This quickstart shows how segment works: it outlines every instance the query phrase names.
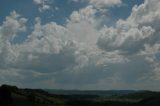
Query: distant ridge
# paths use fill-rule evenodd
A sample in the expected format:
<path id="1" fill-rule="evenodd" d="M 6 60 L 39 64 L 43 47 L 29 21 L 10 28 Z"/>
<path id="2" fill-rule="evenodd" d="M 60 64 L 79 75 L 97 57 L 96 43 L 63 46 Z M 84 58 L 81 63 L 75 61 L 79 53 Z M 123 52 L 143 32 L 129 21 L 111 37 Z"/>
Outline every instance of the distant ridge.
<path id="1" fill-rule="evenodd" d="M 48 89 L 43 89 L 49 93 L 59 95 L 92 95 L 105 96 L 109 96 L 120 95 L 118 96 L 122 95 L 126 95 L 138 92 L 142 92 L 141 91 L 131 90 L 62 90 Z"/>

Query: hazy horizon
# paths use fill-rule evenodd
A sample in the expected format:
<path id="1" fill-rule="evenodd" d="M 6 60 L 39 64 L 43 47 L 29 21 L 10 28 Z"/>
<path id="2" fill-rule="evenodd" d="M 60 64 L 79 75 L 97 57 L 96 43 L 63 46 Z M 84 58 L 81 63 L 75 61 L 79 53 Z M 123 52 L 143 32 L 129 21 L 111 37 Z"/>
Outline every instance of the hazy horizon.
<path id="1" fill-rule="evenodd" d="M 93 90 L 147 90 L 160 91 L 160 23 L 160 0 L 1 0 L 0 9 L 0 84 L 7 84 L 14 85 L 25 88 L 44 88 L 48 89 Z"/>

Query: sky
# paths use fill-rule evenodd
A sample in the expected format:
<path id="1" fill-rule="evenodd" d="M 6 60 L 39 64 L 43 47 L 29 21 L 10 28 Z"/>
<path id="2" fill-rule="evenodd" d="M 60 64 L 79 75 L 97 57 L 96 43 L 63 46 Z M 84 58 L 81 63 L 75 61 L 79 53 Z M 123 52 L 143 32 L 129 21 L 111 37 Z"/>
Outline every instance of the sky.
<path id="1" fill-rule="evenodd" d="M 0 84 L 8 84 L 15 85 L 20 87 L 35 88 L 66 89 L 93 90 L 129 90 L 127 89 L 136 90 L 153 90 L 160 91 L 160 34 L 160 6 L 160 0 L 1 0 L 0 7 Z"/>

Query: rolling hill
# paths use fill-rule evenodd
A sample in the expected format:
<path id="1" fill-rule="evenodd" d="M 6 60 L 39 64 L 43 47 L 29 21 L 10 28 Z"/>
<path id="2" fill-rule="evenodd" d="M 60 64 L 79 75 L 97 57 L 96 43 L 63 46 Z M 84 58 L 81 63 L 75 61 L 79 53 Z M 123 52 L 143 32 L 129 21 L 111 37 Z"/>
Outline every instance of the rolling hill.
<path id="1" fill-rule="evenodd" d="M 52 94 L 50 91 L 50 93 L 45 90 L 39 89 L 21 89 L 15 86 L 6 85 L 2 85 L 0 88 L 0 106 L 160 106 L 160 92 L 146 91 L 128 91 L 122 90 L 118 91 L 114 90 L 108 91 L 77 91 L 57 90 L 52 90 Z"/>

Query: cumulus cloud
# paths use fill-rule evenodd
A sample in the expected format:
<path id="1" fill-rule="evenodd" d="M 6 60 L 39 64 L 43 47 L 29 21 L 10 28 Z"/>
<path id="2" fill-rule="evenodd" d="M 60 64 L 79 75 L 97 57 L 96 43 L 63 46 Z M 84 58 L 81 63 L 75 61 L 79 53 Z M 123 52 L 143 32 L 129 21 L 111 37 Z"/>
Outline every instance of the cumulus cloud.
<path id="1" fill-rule="evenodd" d="M 17 32 L 21 31 L 25 31 L 26 29 L 27 28 L 23 25 L 26 23 L 27 19 L 23 18 L 21 18 L 19 14 L 18 14 L 14 11 L 12 12 L 11 12 L 10 16 L 6 17 L 6 21 L 4 21 L 2 26 L 0 27 L 1 37 L 0 35 L 1 39 L 7 40 L 11 39 L 10 40 L 14 38 Z"/>
<path id="2" fill-rule="evenodd" d="M 15 54 L 13 52 L 11 43 L 15 37 L 18 32 L 25 31 L 26 29 L 25 22 L 26 24 L 27 19 L 25 18 L 23 18 L 18 14 L 14 11 L 12 12 L 11 12 L 10 16 L 7 16 L 6 19 L 0 27 L 0 55 L 1 61 L 0 66 L 6 66 L 4 65 L 8 64 L 8 62 L 12 60 Z"/>
<path id="3" fill-rule="evenodd" d="M 112 7 L 116 5 L 119 5 L 123 2 L 120 0 L 88 0 L 90 4 L 94 5 L 96 8 L 103 8 Z"/>
<path id="4" fill-rule="evenodd" d="M 153 46 L 149 45 L 145 45 L 145 50 L 143 51 L 141 51 L 140 55 L 145 55 L 145 57 L 146 61 L 150 62 L 152 69 L 153 67 L 152 73 L 153 71 L 152 75 L 152 79 L 157 81 L 158 80 L 160 79 L 159 76 L 160 72 L 159 68 L 160 64 L 160 60 L 159 55 L 160 57 L 160 51 L 159 53 L 160 49 L 160 44 L 158 43 L 154 44 Z"/>
<path id="5" fill-rule="evenodd" d="M 159 56 L 159 45 L 160 41 L 159 36 L 159 28 L 160 26 L 156 23 L 160 21 L 160 15 L 158 11 L 160 10 L 159 6 L 158 6 L 160 2 L 157 0 L 152 1 L 146 0 L 145 1 L 142 5 L 133 7 L 131 15 L 125 20 L 118 20 L 115 27 L 106 27 L 101 30 L 101 33 L 99 38 L 97 42 L 97 45 L 102 49 L 108 52 L 118 51 L 120 53 L 119 54 L 128 56 L 129 59 L 131 57 L 129 56 L 134 56 L 141 55 L 141 57 L 145 58 L 143 63 L 145 63 L 145 61 L 149 61 L 151 70 L 150 77 L 147 79 L 151 79 L 154 80 L 158 78 L 157 75 L 159 75 L 159 69 L 158 71 L 159 63 L 159 58 L 156 56 Z"/>
<path id="6" fill-rule="evenodd" d="M 93 48 L 93 44 L 95 46 L 98 35 L 98 29 L 97 31 L 96 27 L 98 23 L 96 21 L 96 16 L 97 10 L 92 7 L 94 6 L 88 6 L 84 8 L 83 8 L 78 11 L 73 11 L 71 15 L 70 16 L 70 20 L 69 18 L 68 22 L 66 26 L 67 28 L 71 33 L 70 37 L 71 36 L 73 40 L 76 40 L 81 43 L 85 43 L 86 47 L 88 44 L 88 46 L 92 46 Z"/>
<path id="7" fill-rule="evenodd" d="M 28 21 L 15 12 L 12 12 L 11 15 L 6 17 L 6 19 L 0 27 L 0 57 L 1 61 L 0 66 L 0 81 L 8 83 L 17 83 L 24 86 L 30 86 L 35 85 L 41 88 L 41 84 L 49 87 L 66 88 L 70 89 L 75 88 L 89 89 L 93 88 L 102 89 L 114 89 L 112 88 L 122 89 L 126 88 L 131 89 L 140 89 L 144 88 L 149 89 L 159 89 L 160 86 L 151 88 L 151 84 L 156 85 L 159 81 L 159 69 L 160 65 L 159 52 L 160 48 L 159 35 L 159 30 L 160 12 L 159 1 L 157 0 L 149 1 L 151 0 L 145 0 L 145 2 L 139 6 L 134 6 L 130 16 L 125 20 L 118 20 L 114 27 L 103 26 L 99 27 L 102 20 L 103 19 L 96 16 L 99 11 L 98 8 L 108 8 L 123 3 L 119 0 L 111 0 L 113 1 L 105 0 L 88 0 L 89 5 L 77 11 L 72 12 L 65 25 L 59 25 L 55 22 L 43 23 L 42 25 L 40 18 L 36 18 L 36 22 L 31 33 L 24 42 L 17 44 L 12 43 L 13 39 L 17 36 L 19 32 L 26 30 L 25 23 Z M 39 5 L 43 4 L 41 0 L 34 0 Z M 13 75 L 10 74 L 12 71 Z"/>
<path id="8" fill-rule="evenodd" d="M 16 12 L 11 13 L 11 15 L 9 19 L 13 17 L 15 22 L 18 27 L 13 31 L 14 33 L 9 34 L 6 41 L 9 42 L 5 44 L 5 49 L 1 48 L 0 49 L 2 51 L 1 56 L 1 60 L 3 64 L 0 67 L 1 72 L 2 72 L 1 76 L 6 76 L 9 75 L 2 70 L 7 70 L 7 72 L 14 72 L 16 76 L 19 76 L 19 78 L 16 78 L 18 80 L 11 80 L 14 82 L 20 80 L 25 83 L 30 82 L 31 78 L 33 83 L 37 81 L 43 82 L 51 80 L 55 83 L 62 83 L 75 84 L 79 82 L 82 84 L 85 83 L 85 84 L 97 82 L 100 78 L 106 77 L 106 73 L 110 73 L 105 70 L 105 66 L 103 62 L 107 60 L 102 59 L 101 55 L 103 55 L 96 46 L 96 40 L 98 36 L 97 30 L 95 26 L 95 21 L 94 17 L 96 12 L 91 6 L 85 8 L 78 11 L 73 12 L 70 17 L 66 26 L 62 26 L 52 22 L 42 25 L 40 18 L 36 18 L 36 23 L 32 32 L 24 42 L 20 44 L 14 44 L 10 38 L 12 36 L 16 36 L 19 31 L 24 31 L 25 27 L 26 18 L 21 18 Z M 109 54 L 103 54 L 110 57 L 110 61 L 108 61 L 113 63 L 118 62 L 114 59 L 121 60 L 121 56 L 118 58 L 115 53 L 114 57 Z M 88 25 L 88 28 L 81 29 L 84 25 Z M 98 72 L 103 73 L 96 76 L 93 75 Z M 78 20 L 72 17 L 76 16 L 74 14 L 79 17 Z M 3 33 L 0 33 L 2 37 L 7 36 Z M 10 79 L 15 79 L 14 76 L 10 76 Z M 13 13 L 16 14 L 16 17 L 11 16 Z M 81 77 L 84 77 L 84 80 L 82 82 L 81 81 Z M 83 40 L 84 38 L 82 38 L 86 36 L 86 40 Z M 74 79 L 74 83 L 68 83 L 73 81 Z M 4 24 L 0 27 L 3 28 Z M 8 20 L 7 20 L 3 23 L 6 23 Z M 83 32 L 83 36 L 82 36 L 81 32 Z"/>
<path id="9" fill-rule="evenodd" d="M 73 0 L 71 1 L 77 2 L 81 1 L 82 2 L 87 2 L 91 5 L 92 5 L 97 8 L 99 9 L 104 8 L 113 7 L 113 6 L 122 4 L 122 1 L 120 0 Z"/>
<path id="10" fill-rule="evenodd" d="M 144 48 L 144 44 L 149 42 L 146 40 L 150 38 L 150 36 L 153 36 L 154 30 L 155 29 L 153 29 L 149 26 L 144 26 L 141 28 L 140 29 L 136 28 L 132 27 L 134 28 L 129 29 L 126 31 L 120 28 L 123 28 L 118 25 L 120 24 L 118 24 L 116 29 L 112 28 L 105 28 L 101 33 L 101 35 L 98 40 L 97 45 L 101 48 L 107 51 L 111 51 L 118 50 L 123 53 L 136 53 L 140 51 L 140 50 Z"/>
<path id="11" fill-rule="evenodd" d="M 159 13 L 155 11 L 159 11 L 159 7 L 156 6 L 159 3 L 153 2 L 151 2 L 146 0 L 145 3 L 139 6 L 135 6 L 133 7 L 131 15 L 125 20 L 119 20 L 116 25 L 115 28 L 111 27 L 112 28 L 103 28 L 105 29 L 101 32 L 101 36 L 99 39 L 97 43 L 99 47 L 107 51 L 120 50 L 118 51 L 126 52 L 130 52 L 135 53 L 139 51 L 144 49 L 144 45 L 147 44 L 152 44 L 150 45 L 157 43 L 159 32 L 158 25 L 152 23 L 156 23 L 159 19 L 158 18 Z M 155 6 L 153 6 L 154 4 Z"/>
<path id="12" fill-rule="evenodd" d="M 33 2 L 37 5 L 38 5 L 40 13 L 41 12 L 42 12 L 46 10 L 49 10 L 51 7 L 49 1 L 50 0 L 33 0 Z"/>

